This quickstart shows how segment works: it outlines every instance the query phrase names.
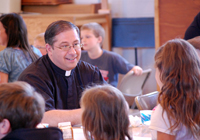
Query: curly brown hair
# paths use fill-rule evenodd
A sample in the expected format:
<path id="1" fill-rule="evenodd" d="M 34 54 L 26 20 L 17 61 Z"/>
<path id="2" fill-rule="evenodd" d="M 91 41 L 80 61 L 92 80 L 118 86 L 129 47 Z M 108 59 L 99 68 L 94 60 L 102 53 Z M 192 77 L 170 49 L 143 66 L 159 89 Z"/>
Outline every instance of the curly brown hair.
<path id="1" fill-rule="evenodd" d="M 155 55 L 155 67 L 159 69 L 160 75 L 160 80 L 164 86 L 161 87 L 161 91 L 158 97 L 158 101 L 162 107 L 164 112 L 166 111 L 170 124 L 170 129 L 172 132 L 175 128 L 180 127 L 181 124 L 185 125 L 191 132 L 195 138 L 200 138 L 200 91 L 200 60 L 196 51 L 192 45 L 188 42 L 182 39 L 175 39 L 169 41 L 165 44 L 159 48 Z M 174 124 L 172 124 L 172 120 L 176 120 Z"/>

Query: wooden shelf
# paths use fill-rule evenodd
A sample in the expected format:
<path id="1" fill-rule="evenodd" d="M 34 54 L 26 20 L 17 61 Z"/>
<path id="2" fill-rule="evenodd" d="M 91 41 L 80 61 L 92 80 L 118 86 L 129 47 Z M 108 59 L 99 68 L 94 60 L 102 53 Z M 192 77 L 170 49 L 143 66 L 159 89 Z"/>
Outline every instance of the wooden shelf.
<path id="1" fill-rule="evenodd" d="M 69 21 L 78 26 L 79 27 L 86 23 L 92 22 L 96 22 L 102 25 L 102 26 L 105 30 L 105 38 L 103 46 L 103 48 L 107 50 L 111 50 L 111 39 L 110 41 L 111 35 L 111 29 L 110 24 L 111 26 L 110 19 L 110 14 L 21 14 L 26 24 L 28 31 L 28 36 L 30 44 L 32 44 L 35 36 L 40 33 L 45 32 L 46 29 L 49 24 L 55 21 L 60 20 L 64 20 Z"/>
<path id="2" fill-rule="evenodd" d="M 71 3 L 74 1 L 72 0 L 22 0 L 22 5 L 57 5 L 62 4 Z"/>

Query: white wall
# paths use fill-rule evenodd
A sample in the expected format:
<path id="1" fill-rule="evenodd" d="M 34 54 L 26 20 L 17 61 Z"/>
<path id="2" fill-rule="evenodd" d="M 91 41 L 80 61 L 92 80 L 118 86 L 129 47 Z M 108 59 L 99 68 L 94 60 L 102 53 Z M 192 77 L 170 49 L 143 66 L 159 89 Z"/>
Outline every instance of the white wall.
<path id="1" fill-rule="evenodd" d="M 74 0 L 74 3 L 77 4 L 89 4 L 96 3 L 100 3 L 101 0 Z"/>
<path id="2" fill-rule="evenodd" d="M 112 17 L 116 18 L 117 17 L 128 17 L 126 18 L 133 17 L 154 17 L 154 0 L 108 0 L 108 4 L 109 3 L 111 7 L 111 11 Z M 101 2 L 101 0 L 74 0 L 74 3 L 77 4 L 86 4 L 97 3 Z"/>

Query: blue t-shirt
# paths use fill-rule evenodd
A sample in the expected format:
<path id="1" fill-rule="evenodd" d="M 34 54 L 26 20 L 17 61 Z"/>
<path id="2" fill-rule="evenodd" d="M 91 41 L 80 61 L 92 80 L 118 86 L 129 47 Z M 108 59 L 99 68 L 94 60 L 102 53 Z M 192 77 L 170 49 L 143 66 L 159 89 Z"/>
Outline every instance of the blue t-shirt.
<path id="1" fill-rule="evenodd" d="M 82 51 L 81 56 L 81 60 L 85 61 L 93 65 L 98 67 L 99 68 L 102 75 L 107 82 L 112 85 L 116 87 L 117 87 L 118 81 L 118 74 L 125 74 L 131 70 L 134 66 L 134 65 L 129 63 L 128 61 L 118 54 L 116 53 L 104 50 L 103 49 L 103 53 L 99 58 L 95 59 L 91 59 L 88 55 L 88 52 L 86 51 Z"/>
<path id="2" fill-rule="evenodd" d="M 13 49 L 12 47 L 8 47 L 1 51 L 0 52 L 0 72 L 2 72 L 8 74 L 8 82 L 12 82 L 16 81 L 23 70 L 33 62 L 29 54 L 27 52 L 27 56 L 25 55 L 23 51 L 18 49 Z"/>

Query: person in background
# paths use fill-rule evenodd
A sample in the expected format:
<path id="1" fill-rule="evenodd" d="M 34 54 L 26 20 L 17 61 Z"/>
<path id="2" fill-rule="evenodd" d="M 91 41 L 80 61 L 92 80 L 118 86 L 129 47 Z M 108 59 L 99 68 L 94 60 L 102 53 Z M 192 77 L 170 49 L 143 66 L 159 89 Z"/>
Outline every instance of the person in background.
<path id="1" fill-rule="evenodd" d="M 125 74 L 131 70 L 137 75 L 141 75 L 143 71 L 141 67 L 132 65 L 126 60 L 118 54 L 116 53 L 104 50 L 101 48 L 104 40 L 105 34 L 105 32 L 102 26 L 97 23 L 93 22 L 93 23 L 84 24 L 81 28 L 81 39 L 83 46 L 84 51 L 82 51 L 81 58 L 81 60 L 85 61 L 93 65 L 98 67 L 100 70 L 102 75 L 107 82 L 115 87 L 117 87 L 118 81 L 118 74 Z"/>
<path id="2" fill-rule="evenodd" d="M 40 94 L 36 92 L 34 88 L 27 84 L 29 83 L 16 81 L 16 82 L 9 83 L 5 83 L 0 85 L 0 139 L 3 140 L 36 140 L 42 140 L 46 139 L 51 140 L 62 140 L 62 131 L 57 128 L 52 128 L 36 129 L 36 126 L 41 122 L 45 109 L 45 103 L 43 98 Z"/>
<path id="3" fill-rule="evenodd" d="M 47 54 L 46 48 L 45 45 L 44 33 L 41 33 L 37 35 L 34 39 L 33 46 L 40 50 L 41 54 L 43 55 Z"/>
<path id="4" fill-rule="evenodd" d="M 0 84 L 3 83 L 11 82 L 16 81 L 23 70 L 30 64 L 38 59 L 38 57 L 33 51 L 31 47 L 28 42 L 27 31 L 26 25 L 25 24 L 21 16 L 15 13 L 8 13 L 10 14 L 5 14 L 0 17 L 0 45 L 2 46 L 6 46 L 6 48 L 0 52 Z"/>
<path id="5" fill-rule="evenodd" d="M 184 38 L 186 40 L 190 43 L 197 49 L 198 49 L 199 52 L 200 50 L 200 11 L 195 17 L 191 24 L 190 25 L 187 29 L 185 33 Z"/>
<path id="6" fill-rule="evenodd" d="M 128 131 L 130 122 L 129 123 L 128 110 L 128 105 L 122 93 L 116 88 L 110 85 L 98 85 L 93 87 L 92 87 L 85 90 L 81 99 L 81 107 L 83 111 L 82 116 L 82 123 L 84 134 L 87 140 L 109 140 L 107 139 L 114 140 L 131 140 L 131 138 Z"/>
<path id="7" fill-rule="evenodd" d="M 45 40 L 46 44 L 47 54 L 43 56 L 33 63 L 23 71 L 19 77 L 18 81 L 25 81 L 32 85 L 38 92 L 42 94 L 45 100 L 46 104 L 46 111 L 43 118 L 42 122 L 47 123 L 51 126 L 57 126 L 59 122 L 65 122 L 70 121 L 72 125 L 81 123 L 81 111 L 79 102 L 83 91 L 87 86 L 94 84 L 106 83 L 103 78 L 99 70 L 95 67 L 87 63 L 80 60 L 81 50 L 82 45 L 80 41 L 80 36 L 78 27 L 71 23 L 71 22 L 60 20 L 52 23 L 48 26 L 45 32 Z"/>
<path id="8" fill-rule="evenodd" d="M 191 24 L 190 25 L 187 29 L 184 36 L 184 39 L 187 40 L 191 39 L 195 37 L 200 36 L 200 11 L 195 17 Z"/>
<path id="9" fill-rule="evenodd" d="M 191 44 L 186 41 L 182 39 L 175 39 L 169 41 L 165 44 L 159 48 L 155 55 L 155 61 L 156 73 L 155 77 L 158 84 L 160 88 L 160 92 L 158 98 L 158 105 L 153 112 L 151 117 L 151 121 L 150 128 L 157 131 L 157 140 L 198 140 L 200 137 L 200 90 L 200 60 L 194 48 Z"/>

